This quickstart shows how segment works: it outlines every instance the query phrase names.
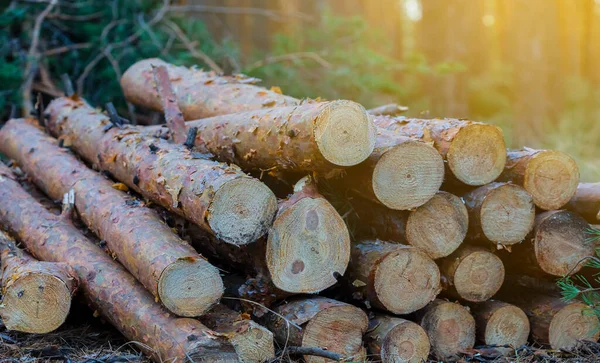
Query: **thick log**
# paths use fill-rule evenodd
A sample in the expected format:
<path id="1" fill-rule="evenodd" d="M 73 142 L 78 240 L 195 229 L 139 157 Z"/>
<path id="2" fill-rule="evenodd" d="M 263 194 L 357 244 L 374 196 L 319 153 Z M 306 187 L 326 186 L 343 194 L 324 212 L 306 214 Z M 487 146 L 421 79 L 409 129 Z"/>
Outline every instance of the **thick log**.
<path id="1" fill-rule="evenodd" d="M 125 125 L 121 128 L 111 127 L 107 117 L 78 98 L 59 98 L 50 103 L 46 111 L 49 116 L 47 127 L 53 135 L 59 137 L 88 162 L 109 173 L 132 189 L 158 204 L 192 221 L 225 242 L 237 245 L 252 243 L 265 234 L 272 222 L 277 208 L 275 196 L 264 184 L 248 176 L 235 167 L 195 157 L 187 148 L 151 138 L 146 138 L 134 127 Z"/>
<path id="2" fill-rule="evenodd" d="M 506 355 L 513 354 L 516 349 L 526 344 L 530 333 L 530 324 L 527 315 L 519 307 L 497 300 L 490 300 L 472 306 L 471 310 L 476 322 L 476 337 L 479 342 L 486 345 L 507 346 L 511 348 L 494 348 Z"/>
<path id="3" fill-rule="evenodd" d="M 436 299 L 417 314 L 421 316 L 420 324 L 423 328 L 429 337 L 432 352 L 438 359 L 447 359 L 455 357 L 464 350 L 474 347 L 476 333 L 475 326 L 475 321 L 473 317 L 466 308 L 458 304 L 450 302 L 444 300 Z"/>
<path id="4" fill-rule="evenodd" d="M 424 252 L 414 247 L 376 240 L 360 242 L 353 246 L 349 272 L 349 280 L 362 298 L 368 300 L 371 305 L 386 310 L 395 314 L 407 314 L 422 308 L 435 298 L 440 291 L 440 273 L 436 264 Z"/>
<path id="5" fill-rule="evenodd" d="M 66 263 L 74 269 L 80 281 L 81 291 L 93 310 L 117 328 L 127 339 L 141 343 L 139 347 L 154 360 L 158 362 L 191 359 L 233 362 L 237 362 L 237 356 L 230 345 L 224 341 L 212 335 L 208 329 L 196 320 L 188 318 L 176 318 L 161 307 L 147 291 L 120 265 L 85 237 L 68 221 L 47 211 L 21 188 L 8 168 L 0 163 L 0 222 L 14 233 L 35 256 L 45 261 Z"/>
<path id="6" fill-rule="evenodd" d="M 476 186 L 487 184 L 495 180 L 504 169 L 506 160 L 506 147 L 502 131 L 498 127 L 481 123 L 455 119 L 434 119 L 428 120 L 418 119 L 396 118 L 385 116 L 375 116 L 374 121 L 376 126 L 399 133 L 399 134 L 433 144 L 446 161 L 449 171 L 448 176 L 452 175 L 459 181 L 467 185 Z"/>
<path id="7" fill-rule="evenodd" d="M 365 336 L 366 343 L 371 357 L 378 361 L 389 363 L 420 363 L 428 360 L 430 349 L 429 338 L 422 327 L 415 323 L 407 320 L 387 315 L 380 314 L 376 314 L 370 321 L 369 330 Z"/>
<path id="8" fill-rule="evenodd" d="M 274 309 L 279 315 L 271 314 L 268 320 L 267 325 L 274 335 L 277 341 L 282 345 L 323 348 L 328 351 L 341 354 L 349 361 L 363 361 L 366 357 L 366 351 L 362 343 L 364 334 L 368 327 L 368 319 L 366 314 L 360 309 L 351 305 L 324 297 L 308 297 L 288 301 Z M 321 357 L 304 355 L 304 359 L 308 363 L 331 362 L 331 360 Z"/>
<path id="9" fill-rule="evenodd" d="M 191 246 L 174 234 L 156 213 L 125 193 L 114 188 L 112 182 L 89 168 L 65 149 L 58 146 L 58 141 L 47 135 L 32 123 L 22 119 L 15 119 L 8 122 L 0 131 L 0 152 L 15 160 L 37 185 L 52 199 L 59 200 L 66 193 L 73 189 L 75 200 L 74 204 L 82 221 L 99 237 L 106 242 L 108 247 L 125 267 L 170 311 L 181 316 L 200 316 L 218 302 L 223 293 L 223 284 L 218 270 L 199 255 Z"/>
<path id="10" fill-rule="evenodd" d="M 547 150 L 535 150 L 527 148 L 521 150 L 509 150 L 505 169 L 498 181 L 509 181 L 522 186 L 532 195 L 534 203 L 540 208 L 546 210 L 555 210 L 561 208 L 575 195 L 580 178 L 579 169 L 575 161 L 567 155 L 559 151 Z"/>
<path id="11" fill-rule="evenodd" d="M 474 241 L 487 241 L 500 248 L 513 245 L 523 241 L 533 227 L 535 216 L 535 207 L 532 197 L 526 190 L 519 186 L 507 183 L 492 183 L 480 187 L 464 195 L 463 199 L 469 212 L 469 229 L 468 238 Z"/>
<path id="12" fill-rule="evenodd" d="M 38 261 L 25 252 L 17 248 L 8 235 L 0 230 L 0 249 L 2 292 L 2 300 L 0 306 L 0 316 L 5 327 L 9 330 L 40 334 L 51 332 L 63 324 L 70 310 L 72 296 L 75 292 L 77 287 L 77 279 L 74 271 L 67 264 L 50 262 Z"/>
<path id="13" fill-rule="evenodd" d="M 450 256 L 441 260 L 439 264 L 443 283 L 442 284 L 446 293 L 453 298 L 458 298 L 473 302 L 481 302 L 487 300 L 497 293 L 504 281 L 505 271 L 504 266 L 500 258 L 494 254 L 481 247 L 467 246 L 463 246 Z"/>
<path id="14" fill-rule="evenodd" d="M 583 217 L 588 222 L 592 224 L 598 224 L 600 220 L 600 183 L 580 183 L 575 194 L 568 203 L 565 208 Z"/>

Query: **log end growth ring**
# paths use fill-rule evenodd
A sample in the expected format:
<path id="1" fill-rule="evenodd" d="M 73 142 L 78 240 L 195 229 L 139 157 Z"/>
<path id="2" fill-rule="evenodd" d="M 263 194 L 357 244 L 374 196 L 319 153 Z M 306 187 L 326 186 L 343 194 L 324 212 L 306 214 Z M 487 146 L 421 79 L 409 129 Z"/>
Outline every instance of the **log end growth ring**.
<path id="1" fill-rule="evenodd" d="M 241 362 L 265 362 L 275 357 L 275 351 L 273 337 L 273 333 L 260 325 L 250 320 L 244 320 L 233 323 L 237 332 L 228 340 L 233 346 Z"/>
<path id="2" fill-rule="evenodd" d="M 454 276 L 454 284 L 458 294 L 465 300 L 473 302 L 482 302 L 487 300 L 497 293 L 502 285 L 505 275 L 505 271 L 504 266 L 500 258 L 488 251 L 475 251 L 464 258 L 457 267 Z"/>
<path id="3" fill-rule="evenodd" d="M 409 321 L 406 321 L 399 324 L 389 331 L 382 343 L 381 350 L 381 356 L 384 362 L 413 363 L 419 363 L 427 360 L 430 350 L 429 338 L 423 328 L 417 324 Z"/>
<path id="4" fill-rule="evenodd" d="M 260 181 L 250 178 L 237 178 L 222 185 L 216 192 L 209 209 L 208 222 L 217 237 L 225 242 L 237 245 L 244 245 L 255 241 L 266 233 L 271 225 L 277 209 L 277 200 L 272 191 Z"/>
<path id="5" fill-rule="evenodd" d="M 372 182 L 373 190 L 378 200 L 389 208 L 399 210 L 410 210 L 422 205 L 432 198 L 439 189 L 443 181 L 444 175 L 444 164 L 442 158 L 435 148 L 427 144 L 416 141 L 409 141 L 393 147 L 385 152 L 378 161 L 373 172 Z"/>
<path id="6" fill-rule="evenodd" d="M 485 345 L 508 345 L 514 348 L 518 348 L 527 343 L 527 341 L 530 331 L 530 324 L 527 315 L 518 307 L 512 305 L 508 305 L 500 308 L 495 311 L 488 320 L 484 334 Z M 511 353 L 514 349 L 508 349 L 507 353 Z M 504 348 L 495 348 L 504 352 Z"/>
<path id="7" fill-rule="evenodd" d="M 468 185 L 475 186 L 483 185 L 491 182 L 498 178 L 504 169 L 506 162 L 506 146 L 503 134 L 500 128 L 492 125 L 475 124 L 471 124 L 460 129 L 449 147 L 446 158 L 450 169 L 458 180 Z"/>
<path id="8" fill-rule="evenodd" d="M 18 278 L 6 289 L 0 310 L 0 314 L 7 329 L 30 333 L 43 334 L 55 330 L 63 324 L 69 312 L 71 301 L 71 294 L 66 284 L 59 278 L 45 274 L 33 273 Z"/>
<path id="9" fill-rule="evenodd" d="M 582 303 L 572 303 L 561 309 L 553 318 L 550 324 L 549 331 L 549 340 L 550 344 L 553 349 L 568 349 L 573 347 L 583 340 L 597 341 L 600 335 L 600 326 L 598 318 L 589 311 L 589 307 Z"/>
<path id="10" fill-rule="evenodd" d="M 374 124 L 364 108 L 359 104 L 350 101 L 341 100 L 331 102 L 320 112 L 315 121 L 314 135 L 317 146 L 325 159 L 335 165 L 344 166 L 350 166 L 359 164 L 366 159 L 372 152 L 375 145 L 376 133 Z"/>
<path id="11" fill-rule="evenodd" d="M 444 302 L 429 310 L 423 318 L 421 325 L 429 335 L 430 342 L 433 353 L 439 358 L 447 358 L 455 356 L 465 349 L 472 348 L 475 342 L 475 320 L 465 307 L 458 304 L 448 302 Z"/>
<path id="12" fill-rule="evenodd" d="M 276 218 L 268 238 L 266 256 L 268 268 L 275 286 L 285 291 L 295 293 L 317 293 L 331 286 L 337 282 L 336 276 L 345 274 L 350 257 L 350 240 L 348 230 L 343 220 L 331 204 L 323 198 L 315 198 L 305 197 L 286 210 Z"/>
<path id="13" fill-rule="evenodd" d="M 576 193 L 580 175 L 578 167 L 575 161 L 567 155 L 558 151 L 541 151 L 533 156 L 527 165 L 524 177 L 524 187 L 532 194 L 535 204 L 545 210 L 554 210 L 559 209 L 565 205 Z"/>

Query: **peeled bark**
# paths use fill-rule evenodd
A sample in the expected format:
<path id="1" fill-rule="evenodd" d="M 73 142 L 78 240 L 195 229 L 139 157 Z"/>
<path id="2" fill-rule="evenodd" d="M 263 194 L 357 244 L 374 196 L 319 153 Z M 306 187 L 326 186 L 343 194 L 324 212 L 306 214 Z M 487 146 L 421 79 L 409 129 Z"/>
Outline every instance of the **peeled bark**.
<path id="1" fill-rule="evenodd" d="M 414 247 L 375 240 L 371 241 L 363 241 L 353 246 L 349 278 L 358 293 L 372 305 L 396 314 L 407 314 L 422 308 L 435 298 L 440 290 L 440 273 L 436 264 L 425 253 Z"/>
<path id="2" fill-rule="evenodd" d="M 446 161 L 451 175 L 464 184 L 475 186 L 483 185 L 494 181 L 501 173 L 504 168 L 506 160 L 506 147 L 502 131 L 496 126 L 475 122 L 453 119 L 433 119 L 429 120 L 417 119 L 396 118 L 385 116 L 375 116 L 374 121 L 376 126 L 399 133 L 399 134 L 433 144 Z"/>
<path id="3" fill-rule="evenodd" d="M 583 217 L 588 222 L 592 224 L 598 224 L 600 220 L 600 183 L 580 183 L 575 194 L 568 203 L 565 208 Z"/>
<path id="4" fill-rule="evenodd" d="M 181 316 L 200 316 L 218 302 L 223 293 L 223 284 L 218 270 L 205 260 L 189 245 L 175 234 L 170 229 L 155 212 L 124 192 L 115 189 L 112 182 L 89 168 L 65 149 L 59 147 L 57 140 L 47 135 L 31 123 L 22 119 L 16 119 L 8 122 L 0 131 L 0 152 L 15 160 L 37 185 L 52 199 L 59 200 L 72 189 L 75 196 L 75 206 L 83 222 L 99 237 L 106 242 L 109 249 L 130 272 L 170 311 Z"/>
<path id="5" fill-rule="evenodd" d="M 429 339 L 424 329 L 417 324 L 407 320 L 382 314 L 377 314 L 370 320 L 370 326 L 365 338 L 371 358 L 386 363 L 420 363 L 428 360 L 430 349 Z"/>
<path id="6" fill-rule="evenodd" d="M 21 188 L 8 168 L 0 163 L 0 222 L 15 234 L 35 256 L 45 261 L 66 263 L 74 269 L 80 281 L 81 290 L 93 310 L 116 327 L 127 339 L 143 343 L 138 346 L 155 361 L 160 362 L 175 360 L 183 361 L 187 358 L 210 361 L 219 360 L 230 362 L 237 362 L 237 357 L 230 345 L 220 339 L 210 335 L 210 331 L 196 320 L 188 318 L 176 318 L 161 307 L 147 291 L 120 265 L 85 237 L 68 221 L 47 211 Z"/>
<path id="7" fill-rule="evenodd" d="M 366 314 L 360 309 L 351 305 L 324 297 L 309 297 L 292 300 L 274 309 L 279 315 L 283 316 L 287 321 L 274 314 L 270 315 L 267 325 L 281 345 L 324 348 L 328 351 L 341 354 L 349 361 L 362 361 L 367 358 L 362 338 L 368 327 L 368 319 Z M 305 355 L 304 358 L 307 363 L 331 362 L 331 360 L 321 357 Z"/>
<path id="8" fill-rule="evenodd" d="M 567 155 L 559 151 L 547 150 L 535 150 L 526 148 L 522 150 L 509 150 L 505 170 L 499 178 L 500 181 L 509 181 L 522 186 L 532 195 L 534 203 L 540 208 L 546 210 L 554 210 L 562 208 L 575 195 L 580 178 L 579 169 L 575 161 Z"/>
<path id="9" fill-rule="evenodd" d="M 60 138 L 87 161 L 101 170 L 107 171 L 130 188 L 156 203 L 190 220 L 225 242 L 237 245 L 252 243 L 265 234 L 272 222 L 277 207 L 275 195 L 262 183 L 248 176 L 235 167 L 199 158 L 182 146 L 170 144 L 162 140 L 144 137 L 136 128 L 128 126 L 110 128 L 110 123 L 107 117 L 78 98 L 59 98 L 50 103 L 46 111 L 49 116 L 47 126 L 51 133 Z"/>
<path id="10" fill-rule="evenodd" d="M 514 245 L 524 240 L 533 227 L 535 216 L 535 207 L 531 195 L 521 187 L 507 183 L 492 183 L 476 189 L 464 195 L 463 199 L 469 212 L 469 239 L 476 241 L 487 241 L 498 247 Z"/>
<path id="11" fill-rule="evenodd" d="M 504 281 L 505 271 L 503 263 L 499 257 L 481 247 L 467 246 L 463 246 L 450 256 L 440 261 L 440 271 L 445 291 L 450 296 L 472 302 L 479 302 L 486 301 L 498 292 Z"/>
<path id="12" fill-rule="evenodd" d="M 476 322 L 476 336 L 478 341 L 485 345 L 510 346 L 510 348 L 494 348 L 502 353 L 508 355 L 513 354 L 516 349 L 526 344 L 530 333 L 530 324 L 527 315 L 519 308 L 513 305 L 497 300 L 490 300 L 472 306 L 471 310 Z"/>
<path id="13" fill-rule="evenodd" d="M 4 232 L 0 231 L 0 249 L 2 292 L 2 300 L 0 306 L 0 316 L 5 327 L 9 330 L 14 330 L 29 333 L 41 334 L 50 332 L 60 327 L 64 322 L 69 312 L 71 304 L 71 298 L 77 288 L 77 280 L 74 271 L 66 264 L 60 263 L 37 261 L 33 257 L 16 247 L 11 239 Z"/>

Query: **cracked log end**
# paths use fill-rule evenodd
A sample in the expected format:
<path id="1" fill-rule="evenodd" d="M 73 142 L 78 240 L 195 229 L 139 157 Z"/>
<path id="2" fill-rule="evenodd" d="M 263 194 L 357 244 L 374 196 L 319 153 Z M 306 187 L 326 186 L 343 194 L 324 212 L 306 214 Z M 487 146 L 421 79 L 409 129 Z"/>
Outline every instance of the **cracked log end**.
<path id="1" fill-rule="evenodd" d="M 464 204 L 458 196 L 445 192 L 439 192 L 426 203 L 418 208 L 409 215 L 406 226 L 406 239 L 412 245 L 426 252 L 432 259 L 436 259 L 447 256 L 454 252 L 463 242 L 467 233 L 468 227 L 468 212 Z"/>
<path id="2" fill-rule="evenodd" d="M 71 301 L 71 293 L 66 284 L 60 279 L 51 275 L 40 273 L 33 273 L 17 278 L 6 290 L 2 302 L 0 314 L 7 329 L 40 334 L 51 332 L 63 324 L 69 312 Z"/>
<path id="3" fill-rule="evenodd" d="M 393 147 L 384 153 L 378 161 L 374 169 L 372 179 L 373 190 L 378 200 L 387 207 L 398 210 L 409 210 L 421 206 L 434 196 L 442 184 L 444 176 L 444 166 L 443 159 L 434 147 L 425 143 L 416 141 L 409 141 Z"/>
<path id="4" fill-rule="evenodd" d="M 233 335 L 229 340 L 239 357 L 241 362 L 262 362 L 275 358 L 275 352 L 273 340 L 273 333 L 264 327 L 250 320 L 244 320 L 233 323 L 233 328 L 241 332 Z"/>
<path id="5" fill-rule="evenodd" d="M 399 318 L 388 316 L 379 316 L 375 319 L 379 325 L 371 332 L 366 336 L 374 341 L 368 344 L 372 354 L 379 355 L 382 362 L 391 363 L 420 363 L 427 360 L 430 350 L 429 338 L 423 328 L 417 324 L 413 322 Z"/>
<path id="6" fill-rule="evenodd" d="M 575 161 L 567 155 L 561 152 L 548 150 L 539 152 L 533 156 L 527 165 L 524 176 L 523 185 L 526 190 L 531 194 L 536 205 L 545 210 L 552 210 L 559 209 L 569 202 L 570 199 L 575 195 L 579 181 L 579 170 Z"/>
<path id="7" fill-rule="evenodd" d="M 573 303 L 561 308 L 555 316 L 551 319 L 549 330 L 549 340 L 550 344 L 553 349 L 568 349 L 573 347 L 583 340 L 597 341 L 600 336 L 600 324 L 598 318 L 589 312 L 589 307 L 582 303 Z"/>
<path id="8" fill-rule="evenodd" d="M 504 266 L 500 258 L 492 253 L 482 250 L 474 250 L 465 257 L 461 259 L 454 273 L 453 278 L 454 286 L 459 296 L 467 301 L 476 302 L 486 301 L 498 292 L 503 283 L 505 274 Z"/>
<path id="9" fill-rule="evenodd" d="M 471 124 L 460 129 L 451 144 L 446 157 L 448 162 L 448 165 L 454 176 L 463 183 L 474 186 L 483 185 L 493 181 L 503 172 L 506 162 L 506 147 L 503 135 L 501 129 L 493 125 L 475 124 Z"/>
<path id="10" fill-rule="evenodd" d="M 439 358 L 449 358 L 455 356 L 465 349 L 473 348 L 475 340 L 475 321 L 473 317 L 466 308 L 458 304 L 440 300 L 436 300 L 427 308 L 422 320 L 421 325 L 429 336 L 432 352 Z"/>
<path id="11" fill-rule="evenodd" d="M 359 104 L 349 101 L 340 100 L 332 102 L 316 117 L 314 128 L 314 135 L 317 146 L 325 159 L 335 165 L 344 166 L 349 166 L 356 165 L 367 159 L 374 149 L 376 137 L 375 127 L 371 119 L 364 108 Z"/>
<path id="12" fill-rule="evenodd" d="M 266 255 L 268 268 L 275 286 L 284 291 L 295 293 L 317 293 L 331 286 L 337 282 L 336 276 L 345 274 L 350 257 L 350 242 L 348 230 L 343 220 L 331 204 L 323 198 L 315 198 L 305 197 L 286 210 L 276 218 L 268 238 Z"/>
<path id="13" fill-rule="evenodd" d="M 222 185 L 216 192 L 209 209 L 208 222 L 217 237 L 225 242 L 237 245 L 242 245 L 254 242 L 265 234 L 271 225 L 277 209 L 277 199 L 271 190 L 260 181 L 249 178 L 237 178 Z"/>
<path id="14" fill-rule="evenodd" d="M 218 270 L 204 259 L 200 258 L 181 258 L 168 266 L 162 273 L 158 281 L 158 289 L 159 299 L 166 308 L 178 316 L 191 317 L 200 316 L 210 309 L 213 305 L 217 304 L 223 293 L 224 289 L 223 283 Z"/>
<path id="15" fill-rule="evenodd" d="M 483 333 L 483 340 L 486 345 L 508 345 L 514 348 L 518 348 L 527 343 L 528 338 L 530 331 L 530 324 L 527 315 L 519 308 L 513 305 L 507 304 L 501 304 L 503 305 L 491 311 L 488 317 L 486 317 L 485 329 Z M 515 349 L 507 348 L 495 348 L 504 354 L 512 354 Z"/>

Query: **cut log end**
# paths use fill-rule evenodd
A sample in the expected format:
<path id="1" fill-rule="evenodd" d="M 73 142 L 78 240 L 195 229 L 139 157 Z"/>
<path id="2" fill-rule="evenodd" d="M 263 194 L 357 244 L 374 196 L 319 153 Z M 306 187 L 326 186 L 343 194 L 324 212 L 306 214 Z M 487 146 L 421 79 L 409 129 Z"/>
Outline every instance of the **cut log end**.
<path id="1" fill-rule="evenodd" d="M 572 303 L 561 309 L 553 318 L 550 324 L 549 331 L 549 340 L 550 344 L 553 349 L 568 349 L 573 347 L 583 340 L 597 341 L 600 335 L 600 326 L 598 318 L 594 315 L 590 313 L 588 306 L 582 303 Z"/>
<path id="2" fill-rule="evenodd" d="M 256 362 L 262 362 L 267 361 L 275 357 L 273 338 L 273 333 L 262 326 L 250 320 L 243 320 L 235 323 L 233 327 L 237 332 L 228 340 L 233 346 L 241 362 L 247 363 Z"/>
<path id="3" fill-rule="evenodd" d="M 518 243 L 522 241 L 532 229 L 535 218 L 535 206 L 531 195 L 525 190 L 517 185 L 509 184 L 504 184 L 490 191 L 481 205 L 480 213 L 481 227 L 486 238 L 493 242 L 503 245 L 510 245 Z"/>
<path id="4" fill-rule="evenodd" d="M 383 340 L 381 347 L 381 357 L 383 362 L 404 363 L 419 363 L 427 360 L 430 350 L 429 338 L 421 326 L 412 322 L 406 320 L 392 328 Z"/>
<path id="5" fill-rule="evenodd" d="M 199 258 L 181 258 L 167 267 L 162 273 L 158 281 L 158 290 L 159 298 L 164 306 L 169 310 L 179 316 L 191 317 L 200 316 L 217 303 L 223 294 L 224 288 L 218 269 L 203 259 Z"/>
<path id="6" fill-rule="evenodd" d="M 534 155 L 527 165 L 525 172 L 523 183 L 524 188 L 531 194 L 536 205 L 545 210 L 552 210 L 559 209 L 569 202 L 570 199 L 575 195 L 579 181 L 579 170 L 575 160 L 560 151 L 542 151 Z"/>
<path id="7" fill-rule="evenodd" d="M 51 332 L 61 326 L 68 315 L 71 303 L 71 293 L 65 283 L 57 277 L 45 274 L 33 273 L 18 278 L 6 289 L 0 310 L 3 322 L 7 329 L 40 334 Z"/>
<path id="8" fill-rule="evenodd" d="M 477 186 L 489 183 L 496 179 L 503 172 L 506 162 L 506 147 L 503 135 L 501 129 L 492 125 L 476 124 L 472 124 L 460 129 L 451 144 L 446 157 L 450 169 L 458 180 L 468 185 Z"/>
<path id="9" fill-rule="evenodd" d="M 433 259 L 445 257 L 454 252 L 462 243 L 465 238 L 468 228 L 468 212 L 464 204 L 459 197 L 445 192 L 438 192 L 433 198 L 410 214 L 407 220 L 406 229 L 406 238 L 410 244 L 424 251 Z"/>
<path id="10" fill-rule="evenodd" d="M 427 333 L 429 337 L 432 351 L 438 358 L 449 358 L 455 356 L 467 348 L 472 348 L 475 342 L 475 321 L 473 317 L 466 308 L 461 305 L 444 301 L 428 309 L 422 320 L 421 325 Z"/>
<path id="11" fill-rule="evenodd" d="M 518 348 L 527 343 L 530 330 L 530 324 L 527 315 L 520 308 L 507 304 L 497 309 L 492 313 L 487 322 L 484 334 L 485 345 L 508 345 L 514 348 Z M 510 351 L 500 350 L 504 353 L 509 353 L 513 350 L 509 348 Z"/>
<path id="12" fill-rule="evenodd" d="M 331 286 L 337 282 L 336 276 L 345 274 L 350 257 L 350 240 L 346 225 L 335 209 L 324 198 L 314 198 L 306 197 L 297 202 L 276 218 L 268 238 L 266 256 L 268 268 L 275 286 L 285 291 L 296 293 L 317 293 Z"/>
<path id="13" fill-rule="evenodd" d="M 403 143 L 392 148 L 384 153 L 375 166 L 372 179 L 372 185 L 375 195 L 380 202 L 391 209 L 402 210 L 410 210 L 422 205 L 432 198 L 439 189 L 443 181 L 444 175 L 444 165 L 442 157 L 432 146 L 417 141 Z"/>
<path id="14" fill-rule="evenodd" d="M 389 311 L 395 314 L 407 314 L 422 308 L 435 298 L 440 290 L 440 272 L 438 266 L 423 252 L 415 248 L 401 248 L 386 255 L 379 263 L 374 272 L 374 290 L 380 303 Z"/>
<path id="15" fill-rule="evenodd" d="M 359 104 L 349 101 L 340 100 L 330 103 L 318 116 L 315 122 L 314 136 L 318 147 L 323 157 L 334 165 L 345 166 L 357 165 L 366 159 L 372 152 L 374 148 L 376 136 L 375 127 L 371 119 L 364 108 Z"/>
<path id="16" fill-rule="evenodd" d="M 271 190 L 258 180 L 247 178 L 237 178 L 222 185 L 216 192 L 209 209 L 208 222 L 217 237 L 228 243 L 242 245 L 254 242 L 265 234 L 272 222 L 277 210 L 277 199 Z"/>
<path id="17" fill-rule="evenodd" d="M 474 251 L 460 261 L 453 276 L 454 285 L 459 296 L 468 301 L 475 302 L 479 302 L 486 301 L 498 292 L 504 280 L 505 272 L 504 266 L 499 257 L 487 251 Z"/>

